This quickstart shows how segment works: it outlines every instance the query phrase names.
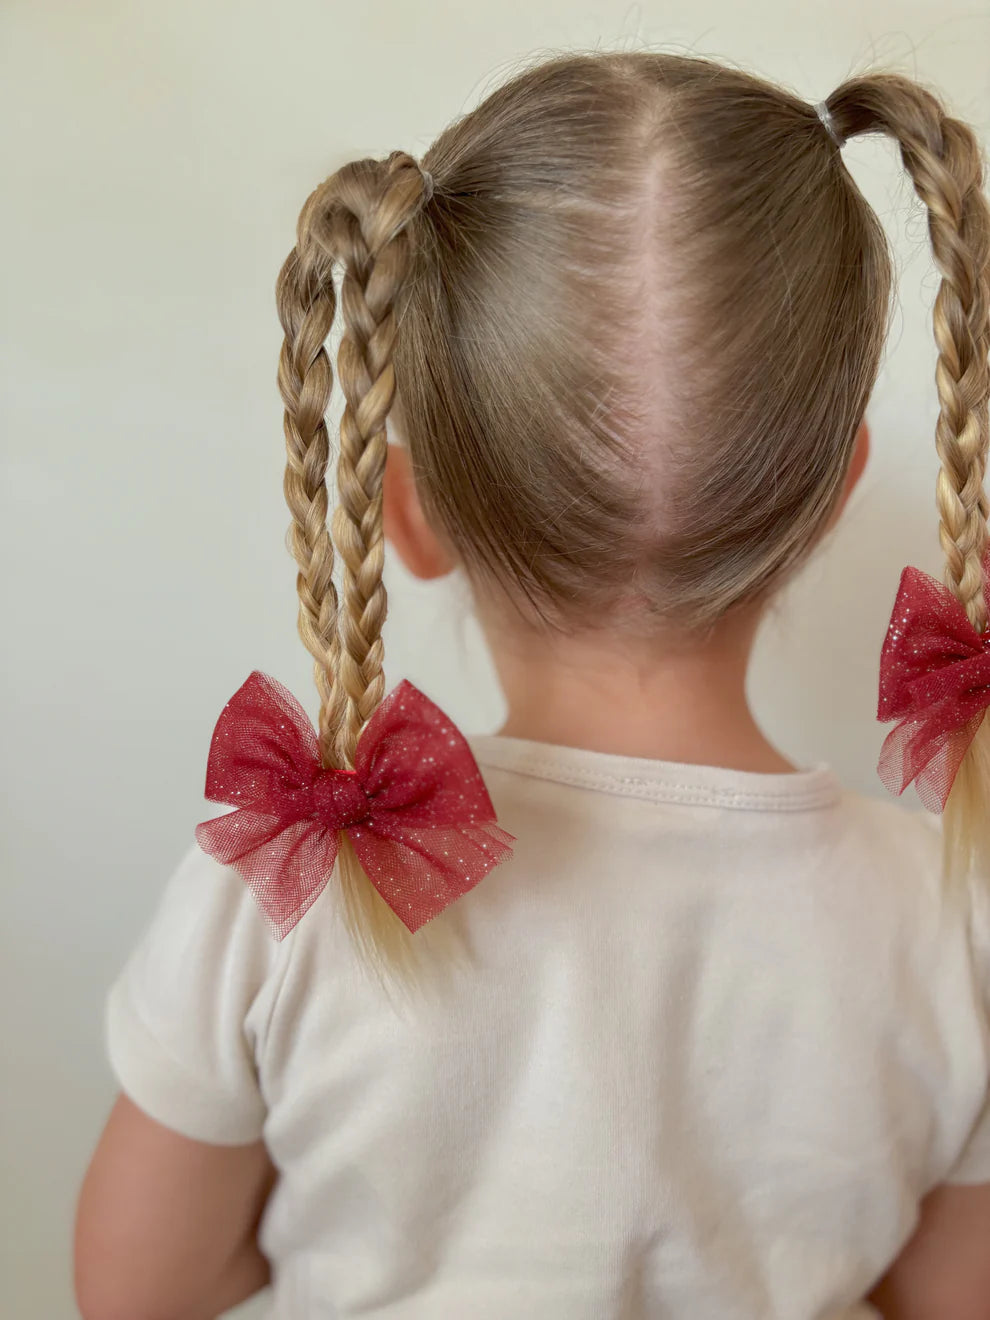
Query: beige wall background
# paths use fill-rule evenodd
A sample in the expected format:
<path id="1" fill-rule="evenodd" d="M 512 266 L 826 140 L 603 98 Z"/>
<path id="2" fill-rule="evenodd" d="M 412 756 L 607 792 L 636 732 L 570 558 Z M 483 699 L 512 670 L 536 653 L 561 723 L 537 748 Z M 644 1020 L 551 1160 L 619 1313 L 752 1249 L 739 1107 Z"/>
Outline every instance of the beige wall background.
<path id="1" fill-rule="evenodd" d="M 283 445 L 275 369 L 280 340 L 272 289 L 306 193 L 345 159 L 403 148 L 419 154 L 445 122 L 475 103 L 530 53 L 576 47 L 655 46 L 723 57 L 788 83 L 813 102 L 863 66 L 895 67 L 933 82 L 990 138 L 990 0 L 751 0 L 649 0 L 633 5 L 605 0 L 368 0 L 360 5 L 311 0 L 6 1 L 0 7 L 0 227 L 4 586 L 3 895 L 0 960 L 2 1031 L 0 1313 L 18 1319 L 71 1317 L 69 1242 L 74 1194 L 113 1090 L 101 1042 L 103 996 L 197 822 L 215 811 L 201 796 L 210 732 L 224 701 L 255 666 L 280 677 L 315 712 L 309 659 L 295 635 L 294 565 L 284 545 Z M 830 761 L 854 789 L 878 791 L 873 769 L 883 733 L 874 720 L 877 657 L 899 572 L 908 561 L 940 573 L 933 502 L 935 397 L 929 311 L 937 283 L 927 250 L 925 223 L 888 144 L 851 144 L 845 159 L 879 210 L 898 252 L 902 284 L 887 359 L 871 410 L 875 457 L 847 518 L 765 628 L 752 677 L 753 699 L 772 737 L 803 762 Z M 450 584 L 418 585 L 390 565 L 389 680 L 410 676 L 469 730 L 496 728 L 502 702 L 460 593 Z"/>

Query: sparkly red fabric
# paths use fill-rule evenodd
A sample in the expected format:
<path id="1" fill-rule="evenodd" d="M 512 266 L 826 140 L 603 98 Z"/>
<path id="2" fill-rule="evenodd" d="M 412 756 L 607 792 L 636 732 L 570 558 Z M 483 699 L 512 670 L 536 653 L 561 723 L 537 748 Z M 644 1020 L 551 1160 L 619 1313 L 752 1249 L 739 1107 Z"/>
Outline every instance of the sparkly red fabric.
<path id="1" fill-rule="evenodd" d="M 914 780 L 920 801 L 932 812 L 942 811 L 960 764 L 990 704 L 990 635 L 980 634 L 973 628 L 961 604 L 944 585 L 920 570 L 905 567 L 881 655 L 878 720 L 899 720 L 885 740 L 878 764 L 879 777 L 890 791 L 898 795 Z"/>
<path id="2" fill-rule="evenodd" d="M 493 807 L 470 747 L 449 718 L 415 686 L 403 680 L 381 704 L 359 738 L 353 771 L 321 768 L 317 735 L 304 711 L 288 689 L 267 675 L 255 670 L 224 707 L 213 731 L 204 793 L 209 800 L 232 804 L 238 809 L 197 825 L 195 835 L 203 850 L 243 874 L 276 938 L 282 939 L 318 897 L 330 877 L 338 850 L 338 831 L 345 831 L 370 880 L 409 930 L 413 932 L 470 889 L 510 854 L 514 837 L 498 827 Z"/>

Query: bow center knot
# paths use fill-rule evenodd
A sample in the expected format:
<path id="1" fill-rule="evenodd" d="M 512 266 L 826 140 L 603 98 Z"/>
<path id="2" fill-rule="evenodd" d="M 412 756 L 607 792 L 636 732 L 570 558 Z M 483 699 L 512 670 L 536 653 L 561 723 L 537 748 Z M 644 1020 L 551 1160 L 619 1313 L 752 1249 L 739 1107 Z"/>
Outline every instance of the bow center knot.
<path id="1" fill-rule="evenodd" d="M 314 814 L 322 823 L 335 830 L 341 830 L 365 821 L 370 814 L 370 800 L 354 773 L 333 768 L 321 770 L 312 786 Z"/>

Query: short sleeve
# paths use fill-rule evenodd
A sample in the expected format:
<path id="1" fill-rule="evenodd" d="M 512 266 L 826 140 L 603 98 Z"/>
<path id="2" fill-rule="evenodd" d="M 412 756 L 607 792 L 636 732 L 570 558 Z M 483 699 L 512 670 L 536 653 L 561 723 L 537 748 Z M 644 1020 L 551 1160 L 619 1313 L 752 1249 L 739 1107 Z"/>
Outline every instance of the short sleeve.
<path id="1" fill-rule="evenodd" d="M 246 1023 L 250 1008 L 270 979 L 279 950 L 240 874 L 204 853 L 197 843 L 191 846 L 169 878 L 152 919 L 109 992 L 105 1012 L 106 1043 L 110 1064 L 122 1090 L 152 1118 L 188 1137 L 216 1144 L 246 1144 L 261 1137 L 266 1112 L 259 1085 L 253 1036 Z"/>
<path id="2" fill-rule="evenodd" d="M 971 934 L 975 972 L 982 991 L 982 1002 L 984 1034 L 990 1054 L 990 883 L 985 876 L 979 875 L 972 881 Z M 990 1077 L 988 1077 L 983 1102 L 962 1151 L 944 1181 L 953 1184 L 990 1183 Z"/>

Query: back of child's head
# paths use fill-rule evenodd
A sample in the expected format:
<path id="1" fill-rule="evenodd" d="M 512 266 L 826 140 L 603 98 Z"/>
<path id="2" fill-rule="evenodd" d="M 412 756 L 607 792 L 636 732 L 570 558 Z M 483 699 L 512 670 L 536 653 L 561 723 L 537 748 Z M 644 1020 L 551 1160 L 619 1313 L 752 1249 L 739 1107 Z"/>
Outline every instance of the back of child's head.
<path id="1" fill-rule="evenodd" d="M 937 505 L 947 584 L 978 631 L 986 627 L 983 586 L 990 225 L 978 140 L 927 89 L 892 73 L 852 78 L 818 107 L 755 77 L 702 59 L 647 53 L 571 54 L 528 68 L 441 133 L 419 164 L 404 153 L 346 164 L 311 193 L 300 216 L 297 243 L 278 277 L 278 309 L 286 337 L 279 369 L 289 455 L 285 491 L 293 516 L 291 546 L 299 566 L 300 632 L 316 663 L 323 765 L 350 767 L 359 735 L 384 696 L 382 484 L 390 413 L 407 446 L 426 515 L 454 550 L 472 584 L 530 626 L 577 631 L 589 625 L 691 636 L 769 597 L 813 549 L 840 502 L 856 438 L 879 368 L 890 310 L 891 262 L 882 228 L 842 161 L 843 140 L 872 131 L 892 136 L 927 212 L 935 259 L 942 277 L 933 319 L 938 350 Z M 395 955 L 404 934 L 345 846 L 340 870 L 354 930 L 385 956 Z M 334 549 L 326 528 L 331 368 L 324 346 L 335 316 L 334 269 L 340 270 L 344 330 L 336 370 L 347 404 L 342 422 L 333 538 L 343 577 L 339 597 L 333 583 Z M 966 819 L 978 738 L 950 797 L 948 830 L 972 843 Z"/>

